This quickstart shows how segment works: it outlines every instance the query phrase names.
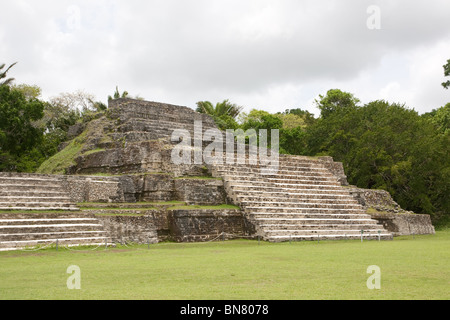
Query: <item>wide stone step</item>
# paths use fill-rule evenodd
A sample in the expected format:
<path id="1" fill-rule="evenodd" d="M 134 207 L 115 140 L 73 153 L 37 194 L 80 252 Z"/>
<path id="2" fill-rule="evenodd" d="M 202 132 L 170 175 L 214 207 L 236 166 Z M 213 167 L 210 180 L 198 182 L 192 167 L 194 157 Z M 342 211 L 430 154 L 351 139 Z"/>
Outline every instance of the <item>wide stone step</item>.
<path id="1" fill-rule="evenodd" d="M 242 166 L 217 166 L 217 165 L 213 168 L 218 172 L 226 174 L 249 174 L 247 173 L 256 174 L 261 174 L 265 176 L 273 174 L 285 175 L 304 176 L 312 176 L 323 175 L 331 177 L 331 173 L 326 169 L 321 167 L 298 167 L 289 169 L 282 167 L 264 167 Z"/>
<path id="2" fill-rule="evenodd" d="M 0 191 L 5 192 L 13 191 L 14 192 L 35 192 L 38 190 L 49 192 L 56 192 L 61 190 L 62 189 L 61 185 L 53 184 L 48 184 L 44 186 L 43 185 L 23 184 L 13 184 L 7 183 L 9 184 L 0 184 Z"/>
<path id="3" fill-rule="evenodd" d="M 183 113 L 172 115 L 166 113 L 164 114 L 152 114 L 153 118 L 151 119 L 144 119 L 136 117 L 131 117 L 126 120 L 121 126 L 128 126 L 132 128 L 138 128 L 145 127 L 150 129 L 154 127 L 176 128 L 181 127 L 193 127 L 195 123 L 192 120 L 191 114 L 186 117 L 182 117 Z M 202 122 L 202 127 L 215 128 L 215 125 L 213 121 L 205 122 L 205 119 L 200 120 L 197 120 Z"/>
<path id="4" fill-rule="evenodd" d="M 180 127 L 180 128 L 169 129 L 167 128 L 154 128 L 150 131 L 140 130 L 132 130 L 122 131 L 114 133 L 108 134 L 115 142 L 122 139 L 126 139 L 128 141 L 139 141 L 152 140 L 161 137 L 167 138 L 171 138 L 176 130 L 184 130 L 188 131 L 191 135 L 192 140 L 194 138 L 193 133 L 193 129 L 185 128 Z M 204 129 L 201 134 L 204 134 L 208 129 Z"/>
<path id="5" fill-rule="evenodd" d="M 247 206 L 243 208 L 244 212 L 248 214 L 284 214 L 288 215 L 288 214 L 292 215 L 305 214 L 365 214 L 365 210 L 361 209 L 346 209 L 324 208 L 303 208 L 281 207 L 263 207 Z"/>
<path id="6" fill-rule="evenodd" d="M 297 199 L 297 201 L 292 201 L 292 199 L 280 199 L 276 198 L 268 199 L 251 199 L 243 198 L 241 199 L 237 199 L 240 205 L 246 208 L 249 207 L 253 208 L 255 207 L 266 208 L 264 207 L 281 208 L 309 209 L 313 208 L 318 209 L 338 209 L 343 210 L 352 209 L 363 210 L 362 206 L 356 202 L 344 200 L 342 201 L 336 200 L 332 201 L 328 201 L 321 199 Z"/>
<path id="7" fill-rule="evenodd" d="M 101 236 L 84 236 L 82 237 L 70 237 L 60 238 L 56 237 L 44 239 L 34 240 L 5 241 L 0 241 L 0 251 L 25 249 L 23 248 L 31 247 L 42 246 L 54 244 L 58 241 L 59 246 L 67 246 L 90 245 L 90 246 L 99 245 L 110 244 L 109 237 Z"/>
<path id="8" fill-rule="evenodd" d="M 285 193 L 281 192 L 273 193 L 248 193 L 242 192 L 235 197 L 238 199 L 249 201 L 254 201 L 258 202 L 262 200 L 279 202 L 284 201 L 288 201 L 295 200 L 300 202 L 304 201 L 321 202 L 328 202 L 354 204 L 358 204 L 358 201 L 353 198 L 352 196 L 348 195 L 322 194 L 317 194 L 309 193 L 311 194 L 301 193 Z"/>
<path id="9" fill-rule="evenodd" d="M 275 190 L 299 190 L 302 192 L 328 192 L 332 190 L 340 193 L 344 193 L 349 194 L 346 190 L 339 185 L 323 185 L 315 184 L 317 185 L 309 184 L 292 184 L 272 183 L 265 181 L 256 181 L 230 180 L 224 179 L 225 183 L 229 186 L 233 188 L 237 188 L 241 189 L 244 188 L 250 190 Z"/>
<path id="10" fill-rule="evenodd" d="M 63 210 L 78 211 L 79 209 L 75 205 L 68 203 L 69 204 L 61 203 L 28 203 L 24 204 L 10 203 L 0 203 L 0 211 L 50 211 Z"/>
<path id="11" fill-rule="evenodd" d="M 0 212 L 0 221 L 11 220 L 36 219 L 84 219 L 82 220 L 88 219 L 92 219 L 96 217 L 90 213 L 79 211 L 47 211 L 39 210 L 13 211 L 7 210 L 9 211 L 4 211 Z"/>
<path id="12" fill-rule="evenodd" d="M 0 176 L 0 185 L 4 184 L 27 185 L 40 186 L 38 187 L 60 185 L 60 180 L 56 178 L 51 178 L 43 177 L 36 175 L 38 176 L 32 177 L 34 176 L 24 177 L 10 177 Z"/>
<path id="13" fill-rule="evenodd" d="M 314 176 L 308 176 L 286 175 L 277 174 L 271 175 L 263 175 L 255 173 L 235 172 L 237 173 L 232 172 L 228 173 L 223 173 L 223 177 L 230 177 L 235 180 L 241 180 L 245 181 L 252 180 L 259 180 L 273 182 L 298 183 L 302 183 L 305 181 L 309 183 L 313 182 L 337 184 L 338 183 L 335 177 L 331 176 L 318 175 Z"/>
<path id="14" fill-rule="evenodd" d="M 361 230 L 384 230 L 382 226 L 375 223 L 367 223 L 345 224 L 337 224 L 333 223 L 325 224 L 314 224 L 312 221 L 311 223 L 291 224 L 277 224 L 263 223 L 259 225 L 264 231 L 281 230 L 286 231 L 295 230 L 299 231 L 322 230 L 335 230 L 339 231 L 346 230 L 355 230 L 361 232 Z"/>
<path id="15" fill-rule="evenodd" d="M 335 203 L 323 202 L 325 201 L 315 202 L 311 201 L 305 202 L 284 201 L 280 202 L 272 201 L 251 201 L 243 200 L 239 203 L 246 208 L 264 208 L 268 207 L 277 208 L 283 208 L 306 209 L 328 209 L 357 210 L 361 210 L 362 206 L 359 204 L 348 204 L 344 203 L 342 204 L 334 202 Z"/>
<path id="16" fill-rule="evenodd" d="M 186 202 L 182 201 L 178 201 L 174 202 L 168 201 L 170 202 L 145 202 L 123 203 L 90 203 L 88 202 L 76 204 L 81 208 L 85 210 L 86 208 L 91 209 L 113 208 L 140 209 L 147 209 L 149 210 L 157 208 L 166 207 L 171 207 L 177 205 L 186 205 Z"/>
<path id="17" fill-rule="evenodd" d="M 289 236 L 304 235 L 319 235 L 323 234 L 336 235 L 357 235 L 361 236 L 361 232 L 364 237 L 364 233 L 369 234 L 373 234 L 384 233 L 382 228 L 370 228 L 370 227 L 365 230 L 363 229 L 340 228 L 342 229 L 320 228 L 322 229 L 314 228 L 310 228 L 292 229 L 286 230 L 281 228 L 279 229 L 264 229 L 265 234 L 269 236 L 278 236 L 285 235 Z"/>
<path id="18" fill-rule="evenodd" d="M 16 190 L 5 191 L 0 189 L 0 198 L 7 197 L 36 197 L 41 198 L 39 197 L 62 198 L 67 198 L 67 193 L 59 191 L 47 190 L 43 190 L 39 191 L 34 189 L 28 191 Z"/>
<path id="19" fill-rule="evenodd" d="M 39 227 L 50 226 L 63 227 L 71 225 L 82 226 L 93 226 L 91 225 L 99 226 L 98 220 L 94 218 L 67 218 L 35 219 L 31 219 L 0 219 L 0 228 L 9 229 L 13 229 L 16 227 L 24 226 L 24 228 L 30 228 L 34 226 Z"/>
<path id="20" fill-rule="evenodd" d="M 68 228 L 60 231 L 56 230 L 40 230 L 38 229 L 27 232 L 7 233 L 3 233 L 3 230 L 0 230 L 0 242 L 11 241 L 25 241 L 36 240 L 55 239 L 74 238 L 97 237 L 106 237 L 106 231 L 91 229 L 93 230 L 84 230 L 70 229 Z"/>
<path id="21" fill-rule="evenodd" d="M 298 219 L 303 219 L 307 218 L 312 219 L 352 219 L 356 220 L 363 219 L 371 220 L 371 216 L 367 214 L 342 213 L 338 214 L 314 213 L 307 213 L 303 214 L 295 213 L 283 213 L 275 214 L 277 213 L 257 212 L 253 212 L 248 214 L 249 217 L 261 222 L 276 223 L 296 223 Z"/>
<path id="22" fill-rule="evenodd" d="M 264 186 L 256 187 L 250 185 L 242 186 L 231 185 L 230 187 L 239 195 L 243 194 L 248 195 L 257 195 L 270 196 L 285 195 L 303 195 L 307 197 L 322 196 L 328 196 L 334 198 L 345 198 L 354 199 L 346 190 L 337 188 L 331 189 L 305 189 L 285 188 Z"/>
<path id="23" fill-rule="evenodd" d="M 338 182 L 326 181 L 318 181 L 308 180 L 298 181 L 294 183 L 292 182 L 283 182 L 261 178 L 257 178 L 249 176 L 247 177 L 242 176 L 238 177 L 228 176 L 223 176 L 224 181 L 230 184 L 235 185 L 245 186 L 252 185 L 256 187 L 260 187 L 264 186 L 271 187 L 277 186 L 301 189 L 315 189 L 325 189 L 329 188 L 342 189 L 342 186 Z"/>
<path id="24" fill-rule="evenodd" d="M 337 219 L 329 218 L 292 218 L 294 219 L 291 224 L 295 224 L 300 225 L 304 224 L 325 225 L 331 224 L 342 225 L 372 224 L 375 225 L 377 224 L 376 220 L 370 219 L 343 219 L 335 218 Z M 287 225 L 287 219 L 283 220 L 274 220 L 277 218 L 264 219 L 256 218 L 253 220 L 263 224 L 283 224 Z M 275 223 L 269 223 L 269 221 L 273 221 Z"/>
<path id="25" fill-rule="evenodd" d="M 55 203 L 70 204 L 71 202 L 71 198 L 69 197 L 65 197 L 59 196 L 55 197 L 51 196 L 0 196 L 0 204 L 9 203 L 19 204 L 24 203 Z"/>
<path id="26" fill-rule="evenodd" d="M 309 177 L 305 176 L 299 177 L 271 176 L 266 176 L 268 177 L 264 177 L 270 182 L 275 183 L 298 184 L 296 183 L 309 184 L 307 183 L 314 184 L 338 185 L 340 185 L 340 183 L 334 178 L 322 177 Z"/>
<path id="27" fill-rule="evenodd" d="M 275 234 L 269 234 L 265 236 L 266 240 L 273 242 L 301 241 L 308 241 L 341 240 L 360 240 L 362 236 L 363 240 L 392 240 L 393 238 L 392 234 L 385 232 L 378 233 L 378 230 L 365 233 L 361 236 L 361 232 L 349 233 L 351 232 L 331 233 L 326 231 L 307 234 L 297 233 L 299 234 L 292 234 L 292 232 L 287 233 Z"/>
<path id="28" fill-rule="evenodd" d="M 246 160 L 242 163 L 237 160 L 241 161 L 243 159 L 241 155 L 228 156 L 231 158 L 229 159 L 234 159 L 234 163 L 227 163 L 226 161 L 228 153 L 224 153 L 223 162 L 213 164 L 212 167 L 214 169 L 226 170 L 245 171 L 251 170 L 252 171 L 261 173 L 261 171 L 274 172 L 282 171 L 298 173 L 303 172 L 315 172 L 319 173 L 330 174 L 330 172 L 321 162 L 315 161 L 306 162 L 299 164 L 289 164 L 278 161 L 278 163 L 266 163 L 259 161 L 259 157 L 255 157 L 257 158 L 256 164 L 248 160 L 252 159 L 253 162 L 255 158 L 250 158 L 249 158 L 247 154 L 244 158 Z"/>
<path id="29" fill-rule="evenodd" d="M 305 164 L 319 163 L 323 163 L 324 161 L 315 157 L 304 156 L 292 155 L 280 154 L 279 158 L 280 162 L 280 163 L 287 164 L 300 164 L 307 163 Z"/>
<path id="30" fill-rule="evenodd" d="M 166 124 L 162 123 L 136 123 L 126 123 L 120 126 L 117 132 L 109 135 L 114 137 L 114 134 L 119 133 L 119 134 L 136 132 L 137 133 L 148 133 L 158 135 L 166 135 L 170 137 L 174 131 L 178 130 L 182 130 L 186 131 L 190 133 L 192 140 L 194 137 L 194 125 L 192 124 L 170 123 Z M 205 134 L 205 132 L 211 129 L 218 130 L 213 128 L 203 126 L 201 132 L 203 137 Z M 200 132 L 199 130 L 196 132 Z"/>

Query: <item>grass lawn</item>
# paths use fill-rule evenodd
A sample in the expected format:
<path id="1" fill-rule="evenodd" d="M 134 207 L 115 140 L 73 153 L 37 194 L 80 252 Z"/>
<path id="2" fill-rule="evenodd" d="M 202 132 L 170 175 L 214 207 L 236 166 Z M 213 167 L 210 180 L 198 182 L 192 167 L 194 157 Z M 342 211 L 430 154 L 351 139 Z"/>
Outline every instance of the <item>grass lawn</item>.
<path id="1" fill-rule="evenodd" d="M 242 240 L 202 243 L 163 243 L 150 245 L 150 249 L 145 245 L 122 246 L 115 248 L 80 249 L 52 248 L 29 252 L 20 251 L 10 252 L 0 252 L 0 299 L 101 299 L 218 300 L 227 299 L 245 300 L 352 299 L 450 299 L 450 293 L 450 231 L 446 229 L 433 235 L 396 238 L 392 241 L 338 241 L 275 243 Z M 77 265 L 81 271 L 81 290 L 68 290 L 66 283 L 68 278 L 67 267 Z M 381 289 L 369 290 L 366 283 L 371 274 L 366 273 L 370 265 L 377 265 L 381 272 Z"/>

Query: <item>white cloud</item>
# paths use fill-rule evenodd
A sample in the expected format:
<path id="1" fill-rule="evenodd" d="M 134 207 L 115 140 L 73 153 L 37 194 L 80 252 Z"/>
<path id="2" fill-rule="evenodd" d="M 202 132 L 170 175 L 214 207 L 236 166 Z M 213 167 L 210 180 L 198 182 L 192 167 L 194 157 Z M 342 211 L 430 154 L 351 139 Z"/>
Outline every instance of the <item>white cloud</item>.
<path id="1" fill-rule="evenodd" d="M 387 97 L 393 101 L 402 101 L 423 111 L 442 105 L 449 93 L 440 87 L 443 73 L 442 66 L 448 58 L 450 34 L 447 24 L 450 2 L 443 0 L 417 3 L 401 0 L 298 1 L 294 0 L 192 0 L 112 1 L 102 0 L 62 1 L 4 0 L 0 22 L 0 56 L 4 63 L 20 62 L 10 73 L 19 81 L 39 85 L 43 90 L 44 97 L 83 89 L 102 100 L 114 92 L 115 86 L 148 99 L 193 107 L 198 100 L 221 101 L 228 98 L 237 104 L 280 111 L 286 108 L 302 107 L 314 112 L 313 99 L 333 87 L 351 92 L 364 101 Z M 367 25 L 367 8 L 374 4 L 381 8 L 381 30 L 368 30 Z"/>

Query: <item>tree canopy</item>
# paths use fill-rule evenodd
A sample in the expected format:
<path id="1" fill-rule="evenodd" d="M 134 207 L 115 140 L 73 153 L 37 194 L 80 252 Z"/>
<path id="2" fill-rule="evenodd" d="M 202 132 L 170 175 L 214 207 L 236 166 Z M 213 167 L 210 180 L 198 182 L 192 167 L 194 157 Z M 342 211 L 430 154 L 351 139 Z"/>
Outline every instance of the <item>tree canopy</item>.
<path id="1" fill-rule="evenodd" d="M 450 59 L 448 59 L 446 64 L 443 66 L 444 70 L 444 76 L 449 77 L 450 75 Z M 447 81 L 442 83 L 442 86 L 446 89 L 448 89 L 450 86 L 450 80 Z"/>

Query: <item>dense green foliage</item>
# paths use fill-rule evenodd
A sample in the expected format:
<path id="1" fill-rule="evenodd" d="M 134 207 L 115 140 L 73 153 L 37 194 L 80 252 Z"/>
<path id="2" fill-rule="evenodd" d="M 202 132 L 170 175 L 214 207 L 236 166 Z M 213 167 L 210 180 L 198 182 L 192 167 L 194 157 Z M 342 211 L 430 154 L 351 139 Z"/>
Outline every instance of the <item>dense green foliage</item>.
<path id="1" fill-rule="evenodd" d="M 40 100 L 41 90 L 38 86 L 22 84 L 18 85 L 13 84 L 14 78 L 7 78 L 7 72 L 16 64 L 13 64 L 4 71 L 1 71 L 5 66 L 3 63 L 0 68 L 0 114 L 0 171 L 23 172 L 35 172 L 40 164 L 58 152 L 59 145 L 69 139 L 69 128 L 77 123 L 87 122 L 91 120 L 95 112 L 103 111 L 107 108 L 105 104 L 94 101 L 94 97 L 81 91 L 70 93 L 64 93 L 52 98 L 48 102 Z"/>
<path id="2" fill-rule="evenodd" d="M 337 110 L 326 118 L 319 118 L 315 125 L 308 127 L 306 131 L 307 147 L 304 154 L 310 155 L 325 154 L 332 156 L 335 160 L 343 162 L 350 183 L 363 188 L 383 189 L 389 191 L 395 200 L 404 208 L 420 213 L 427 213 L 432 215 L 436 218 L 450 211 L 448 196 L 450 192 L 450 161 L 449 154 L 450 136 L 434 118 L 421 117 L 418 113 L 403 106 L 382 101 L 373 101 L 362 107 L 353 107 L 343 110 Z"/>
<path id="3" fill-rule="evenodd" d="M 39 157 L 39 146 L 42 142 L 42 130 L 33 125 L 33 122 L 39 120 L 43 115 L 44 103 L 36 99 L 27 99 L 21 91 L 12 89 L 7 85 L 0 85 L 0 171 L 26 171 L 34 167 L 34 160 Z"/>
<path id="4" fill-rule="evenodd" d="M 446 64 L 443 66 L 444 70 L 444 76 L 449 77 L 450 75 L 450 59 L 448 59 Z M 450 80 L 447 81 L 442 83 L 442 86 L 446 89 L 448 89 L 450 86 Z"/>
<path id="5" fill-rule="evenodd" d="M 238 126 L 235 119 L 239 114 L 242 110 L 242 107 L 236 105 L 229 102 L 229 100 L 225 100 L 218 103 L 214 106 L 211 102 L 207 101 L 201 101 L 197 102 L 196 112 L 208 114 L 213 118 L 220 129 L 236 129 Z"/>

